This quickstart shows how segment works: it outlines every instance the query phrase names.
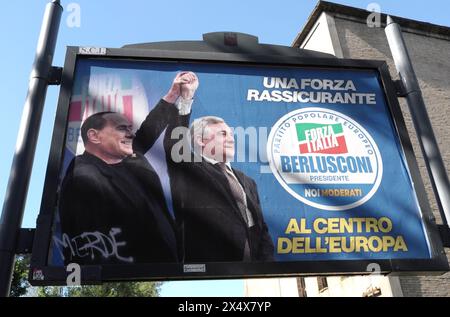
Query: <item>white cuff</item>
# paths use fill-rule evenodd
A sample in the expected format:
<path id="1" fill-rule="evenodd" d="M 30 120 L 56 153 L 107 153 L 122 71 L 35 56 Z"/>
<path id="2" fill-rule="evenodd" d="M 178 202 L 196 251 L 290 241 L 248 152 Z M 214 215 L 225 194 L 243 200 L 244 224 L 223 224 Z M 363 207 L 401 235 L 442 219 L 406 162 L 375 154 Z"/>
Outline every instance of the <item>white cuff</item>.
<path id="1" fill-rule="evenodd" d="M 191 108 L 193 101 L 193 99 L 184 99 L 184 98 L 180 96 L 175 103 L 175 105 L 179 111 L 179 114 L 182 115 L 186 115 L 190 113 L 191 112 Z"/>

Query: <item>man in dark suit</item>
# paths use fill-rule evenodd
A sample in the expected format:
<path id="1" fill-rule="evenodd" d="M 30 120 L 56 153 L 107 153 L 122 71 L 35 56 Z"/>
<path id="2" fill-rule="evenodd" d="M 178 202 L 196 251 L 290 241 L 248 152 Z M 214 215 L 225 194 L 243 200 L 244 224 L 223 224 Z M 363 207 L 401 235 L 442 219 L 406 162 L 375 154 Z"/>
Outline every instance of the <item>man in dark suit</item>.
<path id="1" fill-rule="evenodd" d="M 144 156 L 167 126 L 169 122 L 178 116 L 178 111 L 174 105 L 180 93 L 180 86 L 184 79 L 181 72 L 175 79 L 169 91 L 152 111 L 148 115 L 138 131 L 134 135 L 131 123 L 121 114 L 110 112 L 97 113 L 86 119 L 81 128 L 81 134 L 86 149 L 82 155 L 75 157 L 69 166 L 61 186 L 59 208 L 65 263 L 98 264 L 165 262 L 178 262 L 177 232 L 173 219 L 169 213 L 166 205 L 162 187 L 158 175 Z"/>
<path id="2" fill-rule="evenodd" d="M 234 156 L 234 142 L 233 133 L 223 119 L 216 117 L 206 117 L 195 119 L 190 130 L 192 153 L 190 146 L 186 146 L 186 133 L 182 133 L 181 127 L 187 128 L 189 122 L 190 112 L 184 110 L 184 115 L 178 115 L 174 125 L 170 124 L 166 131 L 165 141 L 174 210 L 182 231 L 185 262 L 273 261 L 274 246 L 262 213 L 256 183 L 242 172 L 231 167 L 229 162 Z M 198 83 L 195 75 L 190 82 L 182 85 L 181 103 L 188 103 L 186 99 L 192 98 Z M 183 153 L 183 149 L 189 149 L 189 153 Z"/>

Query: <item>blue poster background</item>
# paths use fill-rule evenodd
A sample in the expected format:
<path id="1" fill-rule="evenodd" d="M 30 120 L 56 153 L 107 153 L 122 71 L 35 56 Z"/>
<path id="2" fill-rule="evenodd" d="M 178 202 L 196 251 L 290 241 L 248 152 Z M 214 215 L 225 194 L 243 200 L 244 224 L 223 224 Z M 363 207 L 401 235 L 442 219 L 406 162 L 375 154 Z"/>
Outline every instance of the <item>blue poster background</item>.
<path id="1" fill-rule="evenodd" d="M 168 90 L 175 75 L 180 71 L 192 71 L 197 74 L 200 84 L 193 103 L 191 120 L 201 116 L 210 115 L 222 117 L 230 127 L 255 128 L 258 133 L 259 148 L 256 162 L 248 162 L 249 142 L 245 144 L 246 162 L 233 162 L 232 166 L 242 171 L 256 181 L 261 202 L 263 213 L 275 246 L 275 257 L 276 261 L 392 259 L 408 259 L 431 258 L 420 214 L 420 209 L 393 121 L 376 71 L 282 67 L 245 66 L 234 64 L 212 64 L 161 62 L 78 60 L 76 68 L 75 80 L 72 96 L 80 92 L 82 79 L 97 74 L 112 74 L 127 78 L 134 77 L 139 78 L 145 90 L 150 110 Z M 267 135 L 275 123 L 286 114 L 294 110 L 308 107 L 318 107 L 340 112 L 356 121 L 372 136 L 380 151 L 383 162 L 383 176 L 378 190 L 367 202 L 355 208 L 342 211 L 333 211 L 314 208 L 301 202 L 288 193 L 275 178 L 272 173 L 261 173 L 262 169 L 269 170 L 266 152 Z M 305 220 L 308 228 L 312 228 L 314 220 L 318 218 L 374 218 L 387 217 L 392 220 L 393 228 L 389 235 L 394 236 L 402 235 L 409 250 L 380 252 L 295 253 L 279 254 L 277 250 L 278 238 L 301 236 L 293 234 L 285 234 L 286 226 L 292 218 Z M 374 93 L 376 97 L 376 105 L 342 104 L 315 104 L 260 101 L 247 101 L 247 93 L 249 89 L 265 90 L 262 83 L 264 77 L 297 78 L 316 78 L 353 80 L 358 93 Z M 171 204 L 170 192 L 161 136 L 148 155 L 159 175 L 165 190 L 168 204 Z M 66 150 L 61 178 L 74 154 Z M 382 232 L 376 233 L 358 233 L 359 236 L 383 236 Z M 326 235 L 350 237 L 356 233 L 338 233 Z M 314 231 L 307 236 L 314 242 L 317 235 Z M 54 262 L 59 262 L 55 256 Z"/>

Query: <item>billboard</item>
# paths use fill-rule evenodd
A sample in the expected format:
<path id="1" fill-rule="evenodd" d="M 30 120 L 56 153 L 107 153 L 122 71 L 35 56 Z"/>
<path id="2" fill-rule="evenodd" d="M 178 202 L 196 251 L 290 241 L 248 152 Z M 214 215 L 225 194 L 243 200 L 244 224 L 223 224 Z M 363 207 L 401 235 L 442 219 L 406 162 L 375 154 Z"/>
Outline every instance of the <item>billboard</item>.
<path id="1" fill-rule="evenodd" d="M 130 50 L 110 50 L 108 56 L 84 56 L 71 47 L 65 69 L 69 79 L 62 88 L 41 214 L 47 216 L 45 224 L 37 227 L 37 241 L 33 252 L 35 283 L 63 280 L 65 266 L 77 262 L 97 280 L 224 277 L 305 274 L 363 273 L 374 262 L 382 272 L 440 270 L 443 265 L 431 232 L 423 217 L 429 210 L 400 111 L 383 62 L 318 60 L 287 62 L 272 59 L 239 63 L 217 59 L 191 60 L 150 55 L 145 58 L 134 56 Z"/>

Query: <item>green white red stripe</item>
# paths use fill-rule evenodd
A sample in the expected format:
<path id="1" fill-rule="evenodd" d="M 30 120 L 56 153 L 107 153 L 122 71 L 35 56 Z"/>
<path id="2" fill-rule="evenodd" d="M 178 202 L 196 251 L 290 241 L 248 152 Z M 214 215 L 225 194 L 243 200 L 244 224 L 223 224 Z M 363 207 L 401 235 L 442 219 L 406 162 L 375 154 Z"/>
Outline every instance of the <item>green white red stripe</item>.
<path id="1" fill-rule="evenodd" d="M 312 153 L 329 154 L 343 154 L 348 153 L 345 137 L 343 132 L 342 123 L 332 124 L 308 123 L 300 123 L 296 124 L 297 138 L 298 136 L 300 154 Z"/>

